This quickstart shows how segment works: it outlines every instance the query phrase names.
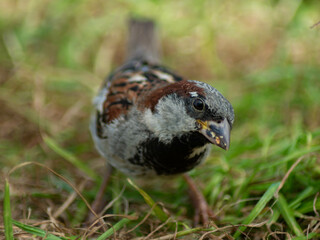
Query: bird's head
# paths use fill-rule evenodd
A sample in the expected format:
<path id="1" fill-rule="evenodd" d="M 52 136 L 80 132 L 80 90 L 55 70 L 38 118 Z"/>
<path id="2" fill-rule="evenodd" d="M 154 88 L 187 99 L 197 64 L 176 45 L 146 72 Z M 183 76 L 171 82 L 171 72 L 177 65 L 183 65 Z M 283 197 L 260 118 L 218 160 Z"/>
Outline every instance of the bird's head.
<path id="1" fill-rule="evenodd" d="M 169 143 L 174 137 L 178 137 L 190 133 L 199 133 L 205 137 L 208 141 L 226 150 L 230 147 L 230 133 L 234 119 L 234 112 L 232 107 L 228 100 L 217 90 L 211 86 L 203 82 L 188 80 L 183 80 L 154 90 L 144 98 L 143 104 L 146 109 L 143 115 L 143 119 L 149 130 L 153 132 L 162 142 Z"/>

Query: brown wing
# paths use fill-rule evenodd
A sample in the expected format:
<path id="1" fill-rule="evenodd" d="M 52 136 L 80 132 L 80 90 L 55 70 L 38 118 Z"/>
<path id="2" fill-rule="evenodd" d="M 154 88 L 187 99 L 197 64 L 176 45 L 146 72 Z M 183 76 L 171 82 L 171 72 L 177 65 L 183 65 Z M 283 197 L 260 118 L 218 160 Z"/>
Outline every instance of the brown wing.
<path id="1" fill-rule="evenodd" d="M 123 66 L 108 78 L 109 86 L 107 96 L 103 104 L 102 121 L 105 123 L 109 123 L 121 115 L 125 115 L 131 107 L 137 103 L 137 100 L 143 93 L 165 85 L 183 80 L 182 78 L 165 68 L 157 65 L 151 65 L 146 62 L 135 61 Z"/>

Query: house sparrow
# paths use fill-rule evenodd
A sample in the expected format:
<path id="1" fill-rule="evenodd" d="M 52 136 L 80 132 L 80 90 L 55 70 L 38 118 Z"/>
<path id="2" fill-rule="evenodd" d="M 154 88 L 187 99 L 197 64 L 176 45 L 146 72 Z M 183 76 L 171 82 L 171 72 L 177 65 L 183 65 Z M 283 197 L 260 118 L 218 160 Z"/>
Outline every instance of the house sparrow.
<path id="1" fill-rule="evenodd" d="M 95 145 L 100 154 L 107 159 L 108 163 L 125 174 L 131 176 L 147 177 L 161 175 L 172 175 L 186 172 L 192 169 L 204 161 L 208 155 L 212 144 L 227 150 L 230 143 L 230 133 L 234 119 L 234 111 L 228 100 L 215 88 L 203 82 L 187 79 L 176 74 L 167 68 L 159 65 L 159 46 L 153 21 L 143 20 L 131 20 L 129 28 L 129 45 L 127 62 L 108 77 L 94 101 L 95 111 L 91 120 L 90 128 Z"/>

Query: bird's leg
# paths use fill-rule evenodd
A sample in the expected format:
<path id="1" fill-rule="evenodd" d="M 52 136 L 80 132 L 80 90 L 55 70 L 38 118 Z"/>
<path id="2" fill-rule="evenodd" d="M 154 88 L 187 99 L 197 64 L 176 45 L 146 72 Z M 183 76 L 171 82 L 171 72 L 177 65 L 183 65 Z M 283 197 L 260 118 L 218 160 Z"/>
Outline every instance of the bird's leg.
<path id="1" fill-rule="evenodd" d="M 105 193 L 106 188 L 109 182 L 113 169 L 113 167 L 109 164 L 108 163 L 106 172 L 104 175 L 103 180 L 100 187 L 98 192 L 91 206 L 93 211 L 99 215 L 99 213 L 103 208 L 105 206 L 105 202 L 103 198 Z M 96 220 L 96 216 L 91 212 L 90 211 L 87 218 L 87 222 L 90 223 Z"/>
<path id="2" fill-rule="evenodd" d="M 189 175 L 185 174 L 183 176 L 188 185 L 189 189 L 189 195 L 195 210 L 194 221 L 194 225 L 199 225 L 200 221 L 203 225 L 208 225 L 210 219 L 215 219 L 215 216 L 208 204 L 203 195 L 198 188 L 195 183 Z M 217 226 L 214 224 L 213 222 L 214 226 Z"/>

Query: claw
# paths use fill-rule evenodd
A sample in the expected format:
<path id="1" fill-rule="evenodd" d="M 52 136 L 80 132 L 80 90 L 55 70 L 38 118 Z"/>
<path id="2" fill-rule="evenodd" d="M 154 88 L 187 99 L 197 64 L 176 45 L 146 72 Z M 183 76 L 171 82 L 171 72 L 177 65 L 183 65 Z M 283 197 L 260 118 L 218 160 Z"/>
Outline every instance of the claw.
<path id="1" fill-rule="evenodd" d="M 201 224 L 199 223 L 203 223 L 200 225 L 208 226 L 209 224 L 217 228 L 216 224 L 212 221 L 217 220 L 217 219 L 214 214 L 204 197 L 203 195 L 197 187 L 196 185 L 189 175 L 185 174 L 183 176 L 189 187 L 189 194 L 193 205 L 195 210 L 194 217 L 194 225 L 197 226 Z"/>

